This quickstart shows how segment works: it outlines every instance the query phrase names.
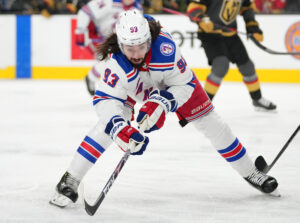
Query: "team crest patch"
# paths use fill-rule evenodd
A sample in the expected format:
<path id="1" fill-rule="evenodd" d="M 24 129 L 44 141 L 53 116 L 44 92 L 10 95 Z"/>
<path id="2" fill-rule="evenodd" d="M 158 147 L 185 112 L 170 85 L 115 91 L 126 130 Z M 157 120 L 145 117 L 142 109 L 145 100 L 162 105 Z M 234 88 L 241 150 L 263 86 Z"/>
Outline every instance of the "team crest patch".
<path id="1" fill-rule="evenodd" d="M 287 31 L 285 38 L 285 45 L 289 53 L 290 52 L 300 52 L 300 22 L 298 22 L 292 25 L 291 25 Z M 293 55 L 295 58 L 300 59 L 300 55 Z"/>
<path id="2" fill-rule="evenodd" d="M 164 42 L 165 43 L 161 43 L 160 48 L 161 53 L 166 56 L 170 56 L 173 55 L 175 51 L 175 47 L 172 43 L 168 43 Z"/>

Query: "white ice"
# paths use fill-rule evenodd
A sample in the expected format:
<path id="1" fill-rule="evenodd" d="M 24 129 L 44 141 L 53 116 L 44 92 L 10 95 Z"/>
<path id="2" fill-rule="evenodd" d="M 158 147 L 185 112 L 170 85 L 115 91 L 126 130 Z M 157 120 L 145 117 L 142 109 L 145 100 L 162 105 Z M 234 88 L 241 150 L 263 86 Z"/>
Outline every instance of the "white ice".
<path id="1" fill-rule="evenodd" d="M 296 136 L 270 173 L 278 179 L 281 198 L 276 198 L 264 195 L 248 185 L 212 147 L 207 139 L 196 131 L 192 126 L 180 127 L 174 114 L 169 115 L 163 129 L 150 135 L 150 143 L 147 150 L 143 156 L 131 156 L 97 212 L 93 217 L 87 215 L 81 199 L 73 207 L 62 209 L 49 205 L 48 201 L 54 191 L 55 186 L 68 166 L 76 149 L 87 132 L 98 120 L 83 81 L 0 80 L 0 222 L 24 222 L 28 223 L 61 222 L 144 223 L 241 223 L 291 223 L 300 222 L 300 133 Z M 259 113 L 254 110 L 245 86 L 241 83 L 224 82 L 214 101 L 217 112 L 223 117 L 246 148 L 252 160 L 262 154 L 270 163 L 300 123 L 300 84 L 272 84 L 262 83 L 262 90 L 265 97 L 275 102 L 278 106 L 278 113 Z M 123 154 L 116 146 L 112 146 L 98 161 L 84 179 L 84 191 L 86 199 L 91 203 L 96 199 Z"/>

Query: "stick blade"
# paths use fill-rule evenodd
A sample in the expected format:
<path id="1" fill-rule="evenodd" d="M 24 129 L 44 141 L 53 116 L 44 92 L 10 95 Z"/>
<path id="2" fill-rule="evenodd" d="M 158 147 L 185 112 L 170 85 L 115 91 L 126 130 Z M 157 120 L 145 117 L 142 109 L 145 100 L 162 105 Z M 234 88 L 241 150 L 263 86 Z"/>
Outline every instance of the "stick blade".
<path id="1" fill-rule="evenodd" d="M 88 215 L 93 216 L 97 210 L 99 206 L 100 205 L 97 206 L 93 205 L 93 206 L 88 204 L 86 200 L 84 200 L 85 209 Z"/>
<path id="2" fill-rule="evenodd" d="M 263 172 L 266 173 L 267 171 L 268 166 L 263 156 L 258 156 L 255 161 L 255 165 L 258 170 Z"/>

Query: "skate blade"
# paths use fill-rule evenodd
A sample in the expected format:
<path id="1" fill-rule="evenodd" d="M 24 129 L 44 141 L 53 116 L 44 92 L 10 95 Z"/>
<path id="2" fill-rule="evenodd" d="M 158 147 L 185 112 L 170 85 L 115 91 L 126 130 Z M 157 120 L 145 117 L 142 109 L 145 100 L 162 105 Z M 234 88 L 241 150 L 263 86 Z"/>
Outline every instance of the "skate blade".
<path id="1" fill-rule="evenodd" d="M 49 202 L 50 204 L 58 207 L 63 208 L 69 205 L 72 201 L 67 197 L 63 195 L 58 193 L 59 192 L 55 192 L 55 193 L 52 198 L 51 198 Z"/>
<path id="2" fill-rule="evenodd" d="M 254 107 L 254 110 L 258 112 L 273 113 L 278 113 L 277 109 L 270 110 L 260 107 Z"/>
<path id="3" fill-rule="evenodd" d="M 275 189 L 274 191 L 268 194 L 269 195 L 273 197 L 281 197 L 281 195 L 278 190 L 279 189 Z"/>

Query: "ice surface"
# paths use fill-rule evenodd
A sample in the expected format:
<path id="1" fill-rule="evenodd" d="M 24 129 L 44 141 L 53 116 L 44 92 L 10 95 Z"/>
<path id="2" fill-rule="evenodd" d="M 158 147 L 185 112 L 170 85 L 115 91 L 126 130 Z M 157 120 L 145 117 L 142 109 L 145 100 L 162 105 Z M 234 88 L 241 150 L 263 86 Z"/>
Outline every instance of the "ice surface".
<path id="1" fill-rule="evenodd" d="M 192 125 L 181 129 L 174 114 L 169 115 L 163 129 L 150 135 L 150 143 L 144 156 L 130 157 L 96 214 L 92 218 L 86 214 L 81 200 L 72 207 L 61 209 L 47 204 L 56 184 L 68 166 L 76 149 L 87 132 L 97 120 L 91 101 L 83 82 L 79 81 L 4 80 L 0 80 L 0 222 L 61 222 L 144 223 L 222 223 L 226 222 L 235 223 L 265 223 L 300 222 L 300 135 L 299 133 L 270 173 L 278 179 L 282 198 L 276 198 L 264 195 L 249 186 L 216 152 L 205 137 L 196 132 Z M 241 83 L 224 82 L 214 101 L 217 111 L 229 125 L 247 149 L 250 156 L 253 160 L 261 153 L 270 163 L 292 133 L 300 123 L 300 84 L 262 84 L 262 90 L 265 97 L 275 102 L 278 106 L 278 113 L 261 113 L 254 111 L 245 86 Z M 87 200 L 92 203 L 97 197 L 123 154 L 117 147 L 112 146 L 100 159 L 84 180 L 84 192 Z"/>

